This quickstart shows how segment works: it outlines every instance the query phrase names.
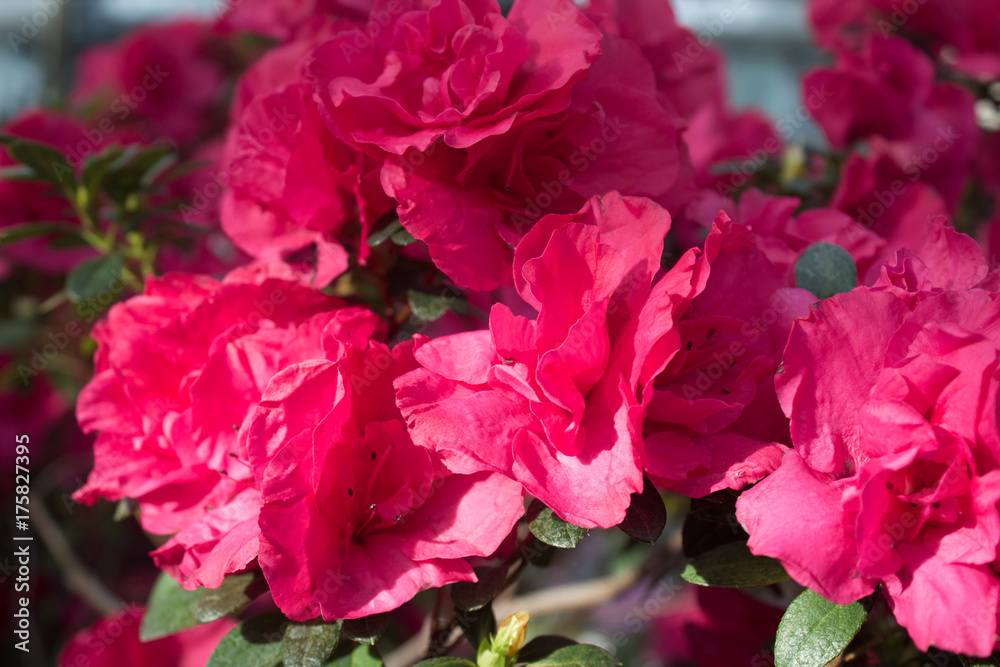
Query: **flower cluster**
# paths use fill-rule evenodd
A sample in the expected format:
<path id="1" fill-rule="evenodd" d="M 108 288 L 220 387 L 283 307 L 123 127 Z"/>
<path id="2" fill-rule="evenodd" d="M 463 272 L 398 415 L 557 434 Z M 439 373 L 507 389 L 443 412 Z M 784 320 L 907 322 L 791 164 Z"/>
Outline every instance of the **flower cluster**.
<path id="1" fill-rule="evenodd" d="M 986 657 L 995 649 L 1000 609 L 1000 275 L 990 260 L 1000 248 L 997 15 L 975 2 L 813 1 L 810 16 L 832 63 L 805 74 L 802 97 L 829 144 L 820 150 L 785 146 L 789 133 L 757 111 L 734 111 L 726 100 L 724 59 L 677 22 L 666 0 L 516 0 L 507 12 L 494 0 L 286 0 L 238 3 L 215 22 L 183 22 L 147 28 L 86 54 L 69 111 L 29 113 L 7 124 L 3 166 L 25 161 L 22 139 L 69 155 L 66 177 L 83 187 L 57 203 L 38 182 L 0 182 L 0 230 L 43 219 L 73 228 L 94 247 L 40 251 L 48 237 L 39 234 L 3 250 L 1 270 L 21 265 L 43 273 L 121 253 L 107 238 L 131 243 L 130 261 L 151 271 L 94 326 L 94 373 L 76 403 L 80 427 L 96 434 L 94 468 L 76 500 L 131 500 L 144 530 L 164 537 L 152 559 L 186 590 L 219 588 L 230 574 L 253 572 L 265 580 L 274 604 L 291 621 L 359 619 L 397 609 L 424 590 L 479 579 L 483 562 L 511 561 L 529 494 L 563 521 L 585 529 L 622 527 L 651 487 L 696 499 L 737 495 L 731 540 L 778 561 L 793 580 L 842 606 L 879 593 L 917 646 Z M 106 171 L 129 155 L 120 145 L 147 146 L 160 139 L 199 164 L 167 182 L 144 176 L 148 191 L 119 196 L 111 179 L 104 206 L 80 196 L 111 149 Z M 729 595 L 698 593 L 699 612 L 670 632 L 690 639 L 737 622 L 700 610 L 726 606 Z M 751 656 L 760 633 L 774 633 L 775 610 L 740 597 L 734 605 L 758 620 L 734 655 Z M 184 253 L 136 232 L 169 223 L 202 234 Z M 709 656 L 701 645 L 664 651 Z M 685 525 L 685 553 L 696 553 Z"/>

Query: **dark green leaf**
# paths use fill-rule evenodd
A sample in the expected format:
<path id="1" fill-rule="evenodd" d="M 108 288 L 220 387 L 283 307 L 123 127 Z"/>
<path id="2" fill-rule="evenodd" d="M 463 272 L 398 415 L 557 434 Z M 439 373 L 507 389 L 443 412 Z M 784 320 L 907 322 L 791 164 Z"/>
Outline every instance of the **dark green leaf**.
<path id="1" fill-rule="evenodd" d="M 206 667 L 273 667 L 279 664 L 282 658 L 282 640 L 288 620 L 281 614 L 274 612 L 253 617 L 242 622 L 230 631 L 220 642 L 211 655 Z"/>
<path id="2" fill-rule="evenodd" d="M 108 173 L 104 181 L 104 191 L 117 203 L 124 204 L 130 195 L 137 191 L 146 189 L 152 179 L 161 172 L 164 165 L 169 165 L 173 159 L 173 150 L 170 146 L 157 145 L 147 147 L 134 152 L 127 149 Z"/>
<path id="3" fill-rule="evenodd" d="M 686 567 L 682 574 L 682 578 L 696 585 L 739 588 L 746 587 L 764 586 L 789 580 L 788 575 L 779 561 L 766 557 L 753 555 L 746 544 L 742 542 L 735 542 L 720 546 L 697 557 Z"/>
<path id="4" fill-rule="evenodd" d="M 455 609 L 455 618 L 471 645 L 477 648 L 483 639 L 495 634 L 497 630 L 497 623 L 492 607 L 492 603 L 488 603 L 484 606 L 474 611 Z"/>
<path id="5" fill-rule="evenodd" d="M 111 146 L 98 154 L 87 158 L 82 169 L 81 180 L 84 186 L 89 192 L 92 200 L 96 201 L 98 193 L 103 183 L 104 179 L 118 159 L 122 156 L 124 149 L 119 146 Z"/>
<path id="6" fill-rule="evenodd" d="M 508 576 L 508 567 L 481 567 L 474 568 L 478 578 L 478 582 L 455 582 L 451 588 L 451 598 L 457 608 L 471 611 L 479 609 L 486 605 L 498 595 L 503 588 Z"/>
<path id="7" fill-rule="evenodd" d="M 51 234 L 67 234 L 78 235 L 80 231 L 79 226 L 64 222 L 32 222 L 9 226 L 0 229 L 0 246 L 6 245 L 30 238 Z"/>
<path id="8" fill-rule="evenodd" d="M 404 228 L 392 234 L 390 238 L 396 245 L 405 246 L 416 242 L 417 240 L 413 235 Z"/>
<path id="9" fill-rule="evenodd" d="M 836 294 L 849 291 L 857 286 L 857 269 L 851 255 L 843 248 L 835 244 L 821 242 L 811 246 L 803 252 L 796 264 L 796 286 L 808 290 L 820 299 L 828 298 Z"/>
<path id="10" fill-rule="evenodd" d="M 95 298 L 107 289 L 113 294 L 121 292 L 121 286 L 126 281 L 123 274 L 124 266 L 124 258 L 120 255 L 116 253 L 109 255 L 86 260 L 75 267 L 67 277 L 66 288 L 68 297 L 73 303 L 77 303 Z"/>
<path id="11" fill-rule="evenodd" d="M 156 581 L 147 604 L 147 610 L 143 618 L 140 630 L 140 640 L 149 641 L 174 634 L 198 624 L 194 617 L 194 610 L 203 593 L 203 590 L 187 591 L 182 588 L 179 583 L 166 573 L 162 573 Z"/>
<path id="12" fill-rule="evenodd" d="M 530 662 L 540 660 L 549 656 L 557 650 L 570 646 L 576 645 L 577 642 L 566 637 L 551 635 L 542 635 L 526 643 L 518 654 L 518 661 L 523 662 Z"/>
<path id="13" fill-rule="evenodd" d="M 372 645 L 388 626 L 389 620 L 389 614 L 378 614 L 362 618 L 344 620 L 341 632 L 347 638 L 360 644 L 365 644 Z"/>
<path id="14" fill-rule="evenodd" d="M 236 614 L 243 610 L 255 599 L 267 590 L 267 584 L 259 571 L 227 576 L 219 588 L 207 590 L 199 601 L 195 611 L 195 618 L 200 623 L 207 623 L 218 619 L 230 614 Z"/>
<path id="15" fill-rule="evenodd" d="M 46 183 L 45 179 L 40 176 L 35 170 L 25 165 L 18 164 L 11 166 L 0 168 L 0 180 Z"/>
<path id="16" fill-rule="evenodd" d="M 328 663 L 326 667 L 383 667 L 383 662 L 379 653 L 375 647 L 368 645 L 360 645 L 350 649 L 350 645 L 342 645 L 344 648 L 337 651 L 338 656 L 335 659 Z"/>
<path id="17" fill-rule="evenodd" d="M 389 239 L 395 234 L 403 230 L 402 224 L 397 218 L 381 229 L 371 233 L 368 237 L 367 241 L 369 245 L 374 247 L 382 244 Z"/>
<path id="18" fill-rule="evenodd" d="M 408 300 L 414 315 L 423 321 L 430 322 L 437 320 L 450 310 L 463 314 L 468 313 L 468 304 L 464 297 L 449 288 L 444 288 L 440 294 L 430 294 L 412 289 L 408 290 Z"/>
<path id="19" fill-rule="evenodd" d="M 588 534 L 589 530 L 564 521 L 557 516 L 550 508 L 546 507 L 539 514 L 529 525 L 531 532 L 542 542 L 560 548 L 572 548 L 578 545 Z"/>
<path id="20" fill-rule="evenodd" d="M 66 158 L 60 151 L 46 144 L 30 141 L 24 139 L 5 137 L 8 152 L 13 159 L 20 163 L 29 167 L 43 179 L 57 187 L 64 195 L 72 196 L 75 189 L 75 171 Z"/>
<path id="21" fill-rule="evenodd" d="M 806 590 L 793 601 L 786 611 L 779 625 L 775 647 L 776 667 L 822 667 L 838 656 L 848 645 L 857 633 L 866 619 L 871 607 L 872 598 L 846 605 L 837 605 L 810 590 Z"/>
<path id="22" fill-rule="evenodd" d="M 333 623 L 315 624 L 304 624 L 292 623 L 286 628 L 282 643 L 283 667 L 323 667 L 335 650 L 339 641 L 341 621 Z"/>
<path id="23" fill-rule="evenodd" d="M 476 667 L 476 664 L 468 660 L 451 657 L 439 657 L 417 663 L 414 667 Z"/>
<path id="24" fill-rule="evenodd" d="M 631 494 L 631 501 L 624 520 L 619 524 L 618 528 L 637 541 L 652 544 L 659 538 L 663 531 L 667 520 L 666 508 L 662 497 L 648 477 L 644 477 L 643 491 Z"/>
<path id="25" fill-rule="evenodd" d="M 962 656 L 958 656 L 963 667 L 995 667 L 1000 665 L 1000 653 L 995 652 L 990 658 L 981 658 Z"/>
<path id="26" fill-rule="evenodd" d="M 614 656 L 603 649 L 596 646 L 583 644 L 577 644 L 556 650 L 543 659 L 529 663 L 530 666 L 565 667 L 617 667 L 621 664 Z"/>

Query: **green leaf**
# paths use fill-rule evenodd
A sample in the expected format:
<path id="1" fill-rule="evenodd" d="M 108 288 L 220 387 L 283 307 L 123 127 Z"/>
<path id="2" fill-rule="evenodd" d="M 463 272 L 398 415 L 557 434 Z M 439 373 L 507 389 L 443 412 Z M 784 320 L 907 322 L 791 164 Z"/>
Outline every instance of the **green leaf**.
<path id="1" fill-rule="evenodd" d="M 58 150 L 46 144 L 31 141 L 15 137 L 5 137 L 1 140 L 7 144 L 8 153 L 16 161 L 31 168 L 41 178 L 57 187 L 65 195 L 71 197 L 74 191 L 76 182 L 74 169 L 63 154 Z"/>
<path id="2" fill-rule="evenodd" d="M 476 610 L 470 611 L 456 608 L 454 615 L 465 636 L 473 647 L 477 647 L 486 638 L 497 632 L 497 623 L 491 602 Z"/>
<path id="3" fill-rule="evenodd" d="M 174 162 L 173 148 L 163 145 L 154 145 L 135 151 L 125 150 L 107 175 L 104 181 L 104 191 L 117 203 L 124 204 L 131 194 L 139 190 L 148 189 L 149 184 L 167 167 Z"/>
<path id="4" fill-rule="evenodd" d="M 451 588 L 451 598 L 456 607 L 463 610 L 472 611 L 482 608 L 491 601 L 501 592 L 508 578 L 508 567 L 489 567 L 481 566 L 475 568 L 478 582 L 455 582 Z"/>
<path id="5" fill-rule="evenodd" d="M 529 663 L 529 666 L 568 667 L 618 667 L 621 663 L 611 654 L 600 647 L 584 644 L 578 644 L 556 650 L 543 659 Z"/>
<path id="6" fill-rule="evenodd" d="M 843 292 L 848 292 L 857 286 L 857 268 L 851 255 L 843 248 L 835 244 L 821 242 L 811 246 L 803 252 L 796 264 L 796 285 L 800 288 L 807 289 L 821 300 Z"/>
<path id="7" fill-rule="evenodd" d="M 25 165 L 16 165 L 0 168 L 0 180 L 32 182 L 42 183 L 47 182 L 35 170 Z"/>
<path id="8" fill-rule="evenodd" d="M 110 146 L 97 155 L 90 156 L 85 160 L 81 175 L 82 184 L 89 191 L 92 201 L 96 201 L 98 193 L 106 176 L 125 151 L 121 146 Z"/>
<path id="9" fill-rule="evenodd" d="M 75 267 L 67 277 L 66 286 L 68 298 L 74 303 L 90 300 L 107 290 L 114 294 L 121 292 L 121 287 L 124 283 L 124 260 L 121 255 L 114 253 L 110 255 L 86 260 Z M 118 286 L 114 286 L 117 280 Z"/>
<path id="10" fill-rule="evenodd" d="M 260 572 L 249 572 L 243 574 L 227 576 L 219 588 L 206 590 L 195 609 L 195 618 L 200 623 L 207 623 L 218 619 L 230 614 L 236 614 L 243 610 L 255 599 L 267 590 L 267 584 Z"/>
<path id="11" fill-rule="evenodd" d="M 286 628 L 282 643 L 283 667 L 323 667 L 334 652 L 339 641 L 341 621 L 333 623 L 313 624 L 314 625 L 293 623 Z"/>
<path id="12" fill-rule="evenodd" d="M 575 646 L 577 642 L 566 637 L 551 635 L 542 635 L 528 642 L 517 655 L 520 662 L 530 662 L 540 660 L 549 656 L 557 650 L 571 646 Z"/>
<path id="13" fill-rule="evenodd" d="M 347 638 L 360 644 L 364 644 L 373 645 L 378 638 L 388 627 L 389 617 L 388 613 L 383 613 L 355 619 L 344 620 L 341 632 Z"/>
<path id="14" fill-rule="evenodd" d="M 194 617 L 194 610 L 203 593 L 203 590 L 188 591 L 183 589 L 179 583 L 166 573 L 162 573 L 156 581 L 147 604 L 147 611 L 143 618 L 140 630 L 140 639 L 145 642 L 168 636 L 197 625 L 198 621 Z"/>
<path id="15" fill-rule="evenodd" d="M 563 548 L 574 548 L 588 535 L 589 530 L 564 521 L 557 516 L 550 508 L 546 507 L 539 514 L 529 525 L 530 531 L 541 541 L 552 546 Z"/>
<path id="16" fill-rule="evenodd" d="M 465 298 L 450 288 L 445 288 L 441 294 L 436 295 L 418 291 L 412 289 L 408 290 L 408 300 L 414 315 L 425 322 L 431 322 L 437 320 L 450 310 L 454 311 L 459 314 L 466 314 L 468 310 L 468 304 Z"/>
<path id="17" fill-rule="evenodd" d="M 416 242 L 417 240 L 413 235 L 404 228 L 402 228 L 391 235 L 391 239 L 396 245 L 405 246 Z"/>
<path id="18" fill-rule="evenodd" d="M 389 239 L 395 234 L 403 230 L 402 224 L 398 218 L 379 230 L 374 232 L 369 235 L 367 241 L 369 245 L 374 247 L 382 244 Z"/>
<path id="19" fill-rule="evenodd" d="M 206 667 L 274 667 L 282 661 L 282 640 L 288 620 L 277 611 L 253 617 L 240 623 L 223 638 L 213 652 Z"/>
<path id="20" fill-rule="evenodd" d="M 476 664 L 468 660 L 451 657 L 439 657 L 417 663 L 414 667 L 476 667 Z"/>
<path id="21" fill-rule="evenodd" d="M 995 667 L 1000 665 L 1000 653 L 995 652 L 990 658 L 983 658 L 962 656 L 958 656 L 963 667 Z"/>
<path id="22" fill-rule="evenodd" d="M 79 226 L 64 222 L 32 222 L 8 226 L 0 229 L 0 246 L 6 245 L 30 238 L 51 234 L 67 234 L 78 235 L 80 231 Z"/>
<path id="23" fill-rule="evenodd" d="M 348 652 L 336 651 L 340 655 L 326 665 L 326 667 L 383 667 L 383 662 L 379 653 L 375 647 L 368 645 L 358 645 Z M 349 649 L 349 644 L 344 646 Z"/>
<path id="24" fill-rule="evenodd" d="M 866 620 L 872 604 L 872 597 L 847 605 L 838 605 L 807 589 L 793 601 L 786 611 L 779 625 L 775 647 L 776 667 L 822 667 L 838 656 L 848 645 Z"/>
<path id="25" fill-rule="evenodd" d="M 738 588 L 747 587 L 764 586 L 789 580 L 789 576 L 779 561 L 766 557 L 753 555 L 745 542 L 734 542 L 717 547 L 695 558 L 687 566 L 681 575 L 686 581 L 703 586 L 732 587 Z"/>
<path id="26" fill-rule="evenodd" d="M 644 476 L 642 492 L 631 494 L 631 501 L 624 520 L 619 524 L 618 528 L 637 541 L 652 544 L 659 538 L 665 528 L 667 517 L 666 508 L 662 497 L 648 477 Z"/>

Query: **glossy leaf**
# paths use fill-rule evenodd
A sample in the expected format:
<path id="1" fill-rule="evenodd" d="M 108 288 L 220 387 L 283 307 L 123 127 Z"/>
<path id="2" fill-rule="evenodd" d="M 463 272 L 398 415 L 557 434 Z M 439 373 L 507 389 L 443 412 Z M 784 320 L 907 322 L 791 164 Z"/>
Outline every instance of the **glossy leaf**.
<path id="1" fill-rule="evenodd" d="M 659 538 L 665 527 L 667 519 L 666 508 L 662 497 L 648 477 L 644 477 L 644 484 L 641 493 L 633 493 L 625 518 L 618 528 L 637 541 L 652 544 Z"/>
<path id="2" fill-rule="evenodd" d="M 203 590 L 188 591 L 183 589 L 179 583 L 166 573 L 162 573 L 157 580 L 150 595 L 140 629 L 140 639 L 145 642 L 171 635 L 199 624 L 194 615 L 194 610 L 203 594 Z"/>
<path id="3" fill-rule="evenodd" d="M 531 532 L 541 541 L 552 546 L 563 548 L 574 548 L 588 535 L 589 530 L 561 520 L 550 508 L 545 507 L 529 525 Z"/>
<path id="4" fill-rule="evenodd" d="M 848 645 L 866 620 L 871 607 L 872 597 L 846 605 L 838 605 L 807 589 L 793 601 L 786 611 L 779 625 L 775 646 L 776 667 L 822 667 L 838 656 Z"/>
<path id="5" fill-rule="evenodd" d="M 789 580 L 789 576 L 779 561 L 766 557 L 753 555 L 745 542 L 734 542 L 717 547 L 693 559 L 682 573 L 682 578 L 696 585 L 739 588 L 746 587 L 764 586 Z"/>

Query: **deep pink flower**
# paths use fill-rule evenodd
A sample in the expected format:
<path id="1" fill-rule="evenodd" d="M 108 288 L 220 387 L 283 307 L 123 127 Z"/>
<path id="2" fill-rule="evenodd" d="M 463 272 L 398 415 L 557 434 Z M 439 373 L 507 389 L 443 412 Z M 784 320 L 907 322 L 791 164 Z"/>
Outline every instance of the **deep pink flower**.
<path id="1" fill-rule="evenodd" d="M 228 617 L 150 642 L 142 642 L 139 637 L 139 629 L 146 611 L 143 607 L 133 606 L 113 615 L 102 617 L 91 626 L 76 633 L 61 652 L 58 663 L 59 667 L 117 667 L 128 664 L 152 667 L 203 667 L 220 641 L 236 624 L 236 620 Z"/>
<path id="2" fill-rule="evenodd" d="M 776 469 L 789 443 L 788 421 L 781 412 L 774 390 L 774 376 L 794 318 L 806 314 L 815 297 L 809 291 L 794 288 L 794 275 L 787 266 L 773 262 L 766 250 L 769 238 L 721 218 L 716 222 L 723 235 L 709 238 L 713 248 L 706 246 L 706 272 L 710 271 L 704 290 L 694 298 L 687 313 L 679 321 L 680 350 L 646 390 L 648 406 L 644 427 L 645 447 L 643 461 L 647 474 L 659 486 L 697 497 L 725 488 L 740 489 Z"/>
<path id="3" fill-rule="evenodd" d="M 956 207 L 968 179 L 979 131 L 974 114 L 974 97 L 964 89 L 952 84 L 935 82 L 934 63 L 914 46 L 899 38 L 884 39 L 872 35 L 859 51 L 840 49 L 835 67 L 814 70 L 803 78 L 803 91 L 820 90 L 827 99 L 810 110 L 834 147 L 844 148 L 856 141 L 878 137 L 885 140 L 885 150 L 905 172 L 908 182 L 918 180 L 933 184 L 951 208 Z"/>
<path id="4" fill-rule="evenodd" d="M 635 45 L 609 34 L 601 41 L 602 55 L 590 68 L 588 78 L 574 86 L 569 108 L 480 142 L 468 150 L 459 150 L 437 143 L 424 154 L 413 151 L 401 157 L 391 157 L 383 169 L 382 180 L 387 192 L 399 201 L 400 222 L 417 238 L 427 243 L 433 262 L 461 286 L 484 291 L 510 283 L 514 248 L 544 214 L 576 212 L 591 197 L 615 190 L 627 195 L 646 196 L 668 206 L 681 171 L 682 154 L 677 123 L 657 99 L 653 70 Z"/>
<path id="5" fill-rule="evenodd" d="M 852 217 L 864 227 L 884 239 L 885 243 L 874 259 L 858 261 L 859 274 L 863 283 L 869 283 L 876 278 L 882 264 L 891 261 L 896 251 L 902 248 L 919 249 L 928 230 L 930 220 L 948 215 L 947 206 L 935 189 L 905 173 L 901 167 L 886 151 L 883 144 L 875 142 L 870 156 L 864 157 L 856 153 L 850 156 L 844 166 L 840 181 L 830 203 L 830 207 L 842 211 Z M 861 235 L 853 230 L 851 237 L 860 239 Z"/>
<path id="6" fill-rule="evenodd" d="M 771 122 L 763 113 L 753 110 L 735 112 L 723 105 L 707 105 L 700 108 L 690 121 L 690 125 L 684 137 L 699 185 L 713 188 L 727 196 L 746 183 L 749 177 L 761 167 L 764 161 L 780 157 L 784 147 Z"/>
<path id="7" fill-rule="evenodd" d="M 793 578 L 838 603 L 848 603 L 873 592 L 879 583 L 896 617 L 923 651 L 930 646 L 975 656 L 988 656 L 994 647 L 1000 586 L 995 566 L 1000 538 L 1000 434 L 997 423 L 1000 380 L 1000 308 L 995 291 L 980 288 L 988 269 L 973 239 L 939 225 L 921 260 L 907 252 L 884 270 L 879 283 L 822 301 L 809 317 L 794 324 L 776 386 L 783 410 L 790 418 L 794 449 L 786 454 L 778 470 L 741 496 L 736 515 L 750 534 L 751 550 L 780 559 Z"/>
<path id="8" fill-rule="evenodd" d="M 283 41 L 288 41 L 298 36 L 299 31 L 306 28 L 320 16 L 332 19 L 341 18 L 363 22 L 374 4 L 374 0 L 269 0 L 265 2 L 253 1 L 232 2 L 227 5 L 228 9 L 220 18 L 216 26 L 221 33 L 238 32 L 255 33 Z"/>
<path id="9" fill-rule="evenodd" d="M 83 108 L 98 101 L 107 112 L 94 124 L 98 134 L 110 134 L 124 126 L 135 128 L 146 143 L 164 139 L 186 145 L 202 136 L 211 127 L 212 109 L 219 103 L 224 73 L 219 63 L 210 56 L 209 43 L 212 33 L 211 24 L 190 20 L 181 21 L 139 28 L 129 33 L 117 42 L 92 48 L 82 55 L 77 76 L 77 83 L 71 97 L 76 106 Z"/>
<path id="10" fill-rule="evenodd" d="M 935 55 L 945 65 L 987 82 L 994 80 L 1000 73 L 1000 54 L 997 43 L 1000 32 L 1000 22 L 993 7 L 977 0 L 957 0 L 953 2 L 920 2 L 902 3 L 896 0 L 813 0 L 810 7 L 810 18 L 819 42 L 825 47 L 833 49 L 842 44 L 857 44 L 873 34 L 883 39 L 893 36 L 906 37 Z"/>
<path id="11" fill-rule="evenodd" d="M 668 363 L 680 345 L 675 323 L 707 276 L 695 250 L 688 254 L 650 290 L 652 279 L 659 269 L 663 237 L 669 227 L 668 213 L 648 200 L 611 194 L 591 199 L 576 215 L 547 215 L 522 239 L 514 260 L 517 291 L 539 314 L 535 320 L 513 314 L 504 304 L 492 307 L 490 329 L 434 339 L 415 352 L 421 368 L 398 379 L 398 401 L 415 441 L 437 450 L 454 471 L 493 470 L 513 477 L 565 519 L 579 525 L 608 527 L 621 522 L 632 493 L 642 488 L 642 399 L 637 391 Z"/>
<path id="12" fill-rule="evenodd" d="M 752 231 L 755 244 L 777 268 L 793 277 L 795 264 L 802 252 L 815 243 L 824 242 L 839 245 L 849 252 L 859 267 L 859 276 L 863 277 L 867 268 L 879 261 L 885 252 L 886 241 L 846 213 L 832 208 L 813 208 L 795 215 L 802 203 L 799 198 L 770 195 L 751 187 L 741 194 L 738 203 L 704 189 L 688 206 L 685 212 L 690 219 L 709 220 L 719 209 L 728 212 L 734 223 L 740 224 Z M 701 243 L 710 226 L 700 225 L 695 229 L 688 225 L 684 239 L 686 246 Z"/>
<path id="13" fill-rule="evenodd" d="M 693 32 L 677 23 L 673 10 L 668 0 L 590 0 L 586 10 L 605 33 L 617 35 L 634 42 L 653 66 L 661 102 L 678 117 L 689 119 L 706 104 L 718 107 L 725 104 L 725 75 L 723 54 L 717 48 L 703 46 Z"/>
<path id="14" fill-rule="evenodd" d="M 176 274 L 148 281 L 145 294 L 112 307 L 107 320 L 96 325 L 93 335 L 98 343 L 95 378 L 82 391 L 76 413 L 84 431 L 101 431 L 95 445 L 95 467 L 86 485 L 74 495 L 80 502 L 133 498 L 139 502 L 143 527 L 154 534 L 180 533 L 154 554 L 158 564 L 188 587 L 220 585 L 223 574 L 243 568 L 255 557 L 256 528 L 253 515 L 259 502 L 244 443 L 248 416 L 271 376 L 287 364 L 322 355 L 324 340 L 377 335 L 383 326 L 373 314 L 288 281 L 237 273 L 221 283 L 210 278 Z"/>
<path id="15" fill-rule="evenodd" d="M 506 134 L 512 126 L 562 110 L 569 104 L 569 89 L 586 74 L 587 68 L 599 54 L 600 32 L 570 0 L 518 0 L 505 19 L 494 0 L 380 0 L 373 8 L 367 26 L 339 34 L 317 50 L 310 71 L 316 82 L 323 110 L 347 141 L 375 152 L 401 155 L 411 148 L 426 150 L 440 137 L 450 147 L 466 148 L 488 137 Z"/>
<path id="16" fill-rule="evenodd" d="M 263 499 L 259 561 L 277 605 L 291 619 L 304 620 L 320 616 L 328 620 L 362 617 L 395 609 L 423 589 L 476 578 L 465 557 L 490 555 L 499 547 L 523 512 L 523 489 L 513 481 L 488 471 L 452 475 L 441 465 L 435 453 L 412 442 L 393 400 L 393 379 L 417 366 L 410 340 L 391 349 L 374 342 L 366 346 L 353 343 L 328 347 L 327 357 L 291 366 L 272 378 L 253 417 L 248 438 L 251 462 Z"/>
<path id="17" fill-rule="evenodd" d="M 653 647 L 659 657 L 665 659 L 667 666 L 695 664 L 701 667 L 733 667 L 737 665 L 747 665 L 753 667 L 772 667 L 774 663 L 773 653 L 766 648 L 774 638 L 784 610 L 756 600 L 739 590 L 723 588 L 694 586 L 682 592 L 677 601 L 672 601 L 666 612 L 653 620 L 651 636 Z"/>
<path id="18" fill-rule="evenodd" d="M 348 267 L 348 251 L 343 244 L 355 247 L 362 260 L 367 255 L 367 245 L 362 242 L 374 222 L 394 207 L 378 182 L 378 164 L 345 144 L 326 127 L 312 98 L 312 89 L 300 71 L 311 56 L 313 49 L 346 25 L 325 20 L 300 31 L 297 39 L 267 53 L 240 79 L 232 111 L 234 122 L 228 135 L 224 160 L 229 187 L 223 198 L 221 215 L 224 230 L 238 246 L 263 262 L 280 263 L 299 252 L 313 249 L 312 265 L 301 270 L 309 283 L 323 287 Z"/>

